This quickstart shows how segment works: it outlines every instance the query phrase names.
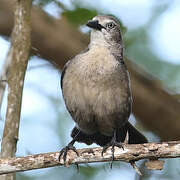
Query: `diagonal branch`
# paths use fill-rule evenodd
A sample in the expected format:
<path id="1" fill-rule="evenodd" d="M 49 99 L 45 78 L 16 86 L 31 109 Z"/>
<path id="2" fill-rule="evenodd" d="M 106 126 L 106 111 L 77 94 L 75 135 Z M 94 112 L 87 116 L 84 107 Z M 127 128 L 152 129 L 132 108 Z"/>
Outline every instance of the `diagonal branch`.
<path id="1" fill-rule="evenodd" d="M 56 152 L 32 155 L 23 157 L 10 158 L 4 159 L 0 159 L 0 174 L 5 174 L 15 172 L 26 171 L 30 170 L 50 167 L 57 166 L 62 166 L 64 165 L 68 166 L 72 164 L 78 164 L 98 162 L 104 162 L 111 161 L 112 155 L 111 157 L 111 152 L 110 148 L 105 152 L 103 157 L 101 156 L 102 148 L 88 148 L 84 149 L 78 149 L 79 156 L 75 155 L 77 154 L 69 150 L 67 157 L 67 161 L 65 165 L 63 159 L 62 157 L 59 162 L 58 158 L 60 153 Z M 180 141 L 174 141 L 170 142 L 156 143 L 138 144 L 128 145 L 129 144 L 124 145 L 124 149 L 115 148 L 115 161 L 119 161 L 130 162 L 137 161 L 142 159 L 146 159 L 169 158 L 175 158 L 180 157 Z"/>

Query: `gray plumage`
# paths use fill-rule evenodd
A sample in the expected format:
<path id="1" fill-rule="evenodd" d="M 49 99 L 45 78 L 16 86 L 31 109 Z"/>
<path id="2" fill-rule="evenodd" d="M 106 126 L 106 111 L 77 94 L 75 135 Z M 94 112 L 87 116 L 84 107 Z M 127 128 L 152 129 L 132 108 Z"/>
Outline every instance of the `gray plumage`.
<path id="1" fill-rule="evenodd" d="M 86 51 L 75 56 L 74 58 L 67 62 L 62 73 L 61 84 L 64 99 L 67 108 L 76 124 L 76 126 L 72 132 L 72 136 L 76 141 L 85 142 L 86 144 L 90 144 L 94 142 L 100 145 L 106 145 L 111 139 L 116 130 L 119 137 L 119 141 L 123 141 L 126 133 L 129 129 L 130 138 L 130 142 L 140 142 L 141 143 L 146 142 L 146 138 L 142 135 L 132 126 L 128 122 L 131 111 L 132 101 L 129 74 L 123 59 L 123 45 L 119 22 L 114 17 L 105 15 L 100 15 L 95 17 L 90 21 L 86 25 L 93 29 L 91 30 L 90 43 Z M 133 135 L 136 139 L 133 141 Z"/>

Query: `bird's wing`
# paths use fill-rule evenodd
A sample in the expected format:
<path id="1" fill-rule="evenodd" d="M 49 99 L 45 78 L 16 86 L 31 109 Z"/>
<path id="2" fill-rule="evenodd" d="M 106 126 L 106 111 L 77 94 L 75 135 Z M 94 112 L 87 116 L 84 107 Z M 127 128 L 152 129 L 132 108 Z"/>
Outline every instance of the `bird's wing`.
<path id="1" fill-rule="evenodd" d="M 69 60 L 65 65 L 63 68 L 61 75 L 61 88 L 63 91 L 63 77 L 64 79 L 65 72 L 67 68 L 71 62 L 73 60 Z"/>
<path id="2" fill-rule="evenodd" d="M 65 72 L 67 68 L 75 57 L 74 58 L 68 61 L 67 62 L 63 68 L 61 75 L 61 89 L 63 89 L 63 78 L 65 74 Z M 88 46 L 87 48 L 80 52 L 79 54 L 81 54 L 85 53 L 89 50 Z"/>

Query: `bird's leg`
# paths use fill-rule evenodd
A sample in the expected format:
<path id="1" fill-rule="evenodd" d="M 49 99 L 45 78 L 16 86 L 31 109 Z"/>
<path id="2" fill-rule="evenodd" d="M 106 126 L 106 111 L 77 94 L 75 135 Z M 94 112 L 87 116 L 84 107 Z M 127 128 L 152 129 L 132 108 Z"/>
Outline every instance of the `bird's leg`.
<path id="1" fill-rule="evenodd" d="M 107 149 L 111 146 L 112 146 L 111 150 L 112 154 L 112 159 L 110 167 L 112 168 L 112 164 L 114 160 L 114 151 L 115 149 L 114 148 L 115 146 L 120 148 L 124 149 L 121 142 L 117 142 L 116 131 L 116 129 L 113 133 L 113 136 L 110 142 L 106 144 L 103 148 L 101 155 L 103 156 L 104 152 L 106 152 Z"/>
<path id="2" fill-rule="evenodd" d="M 77 138 L 80 132 L 81 131 L 79 131 L 70 143 L 60 151 L 59 160 L 59 162 L 61 157 L 63 154 L 63 159 L 65 163 L 66 161 L 66 157 L 69 150 L 70 150 L 74 151 L 77 155 L 78 157 L 79 155 L 75 147 L 73 146 L 76 141 Z"/>

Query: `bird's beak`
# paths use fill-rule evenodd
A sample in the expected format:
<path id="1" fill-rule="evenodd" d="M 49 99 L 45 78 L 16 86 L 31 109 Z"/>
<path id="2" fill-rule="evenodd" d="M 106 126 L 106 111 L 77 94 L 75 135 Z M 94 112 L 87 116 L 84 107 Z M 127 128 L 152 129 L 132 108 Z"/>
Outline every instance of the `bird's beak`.
<path id="1" fill-rule="evenodd" d="M 89 20 L 86 25 L 91 28 L 94 29 L 101 31 L 102 27 L 103 28 L 105 27 L 98 23 L 98 20 Z"/>

